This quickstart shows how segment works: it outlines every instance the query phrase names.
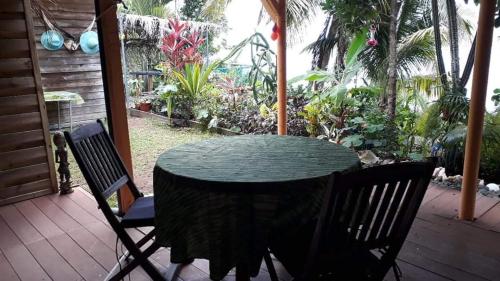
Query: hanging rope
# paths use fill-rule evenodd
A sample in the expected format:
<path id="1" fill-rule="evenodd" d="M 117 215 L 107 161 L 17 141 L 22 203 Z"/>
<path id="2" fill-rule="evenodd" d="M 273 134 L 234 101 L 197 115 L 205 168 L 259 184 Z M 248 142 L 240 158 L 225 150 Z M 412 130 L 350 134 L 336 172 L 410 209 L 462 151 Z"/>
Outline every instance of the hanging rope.
<path id="1" fill-rule="evenodd" d="M 128 10 L 128 8 L 124 2 L 122 1 L 124 0 L 115 0 L 112 4 L 107 7 L 100 15 L 97 15 L 96 20 L 98 21 L 105 15 L 114 7 L 115 7 L 119 4 L 122 4 L 124 8 L 124 9 Z"/>

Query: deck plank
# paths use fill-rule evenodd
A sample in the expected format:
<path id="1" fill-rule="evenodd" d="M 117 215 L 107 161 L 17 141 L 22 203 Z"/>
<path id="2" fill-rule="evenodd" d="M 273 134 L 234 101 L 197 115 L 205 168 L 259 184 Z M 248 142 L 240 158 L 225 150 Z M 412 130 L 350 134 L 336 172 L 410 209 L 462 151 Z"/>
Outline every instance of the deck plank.
<path id="1" fill-rule="evenodd" d="M 51 195 L 22 202 L 0 208 L 0 280 L 101 280 L 116 262 L 115 249 L 116 236 L 90 195 L 83 190 L 77 189 L 72 195 L 66 196 Z M 436 186 L 430 186 L 418 215 L 398 259 L 404 275 L 402 280 L 429 280 L 433 281 L 456 280 L 500 280 L 500 247 L 495 247 L 500 238 L 500 200 L 477 195 L 476 212 L 478 219 L 474 222 L 462 222 L 454 219 L 458 205 L 459 192 Z M 207 260 L 198 259 L 180 271 L 180 281 L 209 281 L 209 264 Z M 170 250 L 162 248 L 149 259 L 164 272 L 170 263 Z M 139 267 L 131 274 L 131 280 L 149 280 L 148 275 Z M 279 274 L 280 280 L 287 281 L 292 279 L 276 259 L 275 266 Z M 264 264 L 259 275 L 253 281 L 269 281 L 269 276 Z M 144 230 L 129 230 L 130 235 L 135 239 L 142 237 Z M 223 281 L 231 281 L 235 279 L 233 271 Z M 385 280 L 393 281 L 392 271 L 388 273 Z"/>
<path id="2" fill-rule="evenodd" d="M 0 249 L 3 253 L 21 280 L 28 281 L 51 280 L 50 278 L 32 255 L 6 223 L 2 217 L 0 217 Z"/>
<path id="3" fill-rule="evenodd" d="M 47 238 L 64 234 L 64 231 L 62 230 L 53 222 L 38 208 L 34 205 L 32 201 L 28 200 L 27 201 L 23 201 L 15 204 L 17 209 L 35 228 L 41 235 Z"/>
<path id="4" fill-rule="evenodd" d="M 66 234 L 64 234 L 59 236 L 50 238 L 48 240 L 57 250 L 64 258 L 67 261 L 71 264 L 80 275 L 84 277 L 85 280 L 102 280 L 107 275 L 107 271 L 99 264 L 74 241 Z"/>
<path id="5" fill-rule="evenodd" d="M 106 224 L 108 224 L 108 222 L 105 217 L 101 210 L 99 209 L 97 204 L 95 200 L 87 195 L 91 195 L 89 194 L 83 194 L 88 192 L 86 192 L 79 188 L 76 188 L 74 192 L 68 195 L 68 199 L 69 198 L 82 208 L 84 209 L 102 222 Z"/>
<path id="6" fill-rule="evenodd" d="M 6 259 L 2 251 L 0 249 L 0 271 L 2 278 L 2 280 L 9 281 L 16 281 L 20 280 L 14 269 L 12 267 L 8 260 Z"/>
<path id="7" fill-rule="evenodd" d="M 439 222 L 439 224 L 421 220 L 416 220 L 414 226 L 407 239 L 404 247 L 400 254 L 404 261 L 411 261 L 419 260 L 424 263 L 420 265 L 433 271 L 438 272 L 450 278 L 455 279 L 466 277 L 468 278 L 463 280 L 494 280 L 499 275 L 500 261 L 500 249 L 492 246 L 491 242 L 500 237 L 476 227 L 450 220 L 436 218 Z M 467 235 L 473 232 L 476 236 Z M 420 255 L 420 259 L 416 257 Z"/>
<path id="8" fill-rule="evenodd" d="M 5 221 L 9 226 L 25 245 L 42 240 L 44 239 L 42 235 L 32 226 L 20 212 L 16 209 L 14 205 L 9 205 L 0 207 L 0 216 L 2 216 Z"/>
<path id="9" fill-rule="evenodd" d="M 65 232 L 68 232 L 74 229 L 77 229 L 81 227 L 79 223 L 67 214 L 48 198 L 46 197 L 39 197 L 31 200 L 32 204 L 33 203 L 49 218 L 61 229 Z"/>
<path id="10" fill-rule="evenodd" d="M 476 223 L 486 228 L 486 229 L 491 230 L 496 232 L 500 232 L 500 202 L 491 208 L 477 219 Z"/>
<path id="11" fill-rule="evenodd" d="M 435 215 L 450 218 L 456 217 L 458 214 L 458 210 L 460 198 L 460 192 L 457 190 L 447 189 L 431 200 L 422 205 L 421 210 L 418 216 L 423 217 L 433 216 Z"/>
<path id="12" fill-rule="evenodd" d="M 68 235 L 76 242 L 91 256 L 102 266 L 108 271 L 112 269 L 117 262 L 115 250 L 109 247 L 88 231 L 83 227 L 80 229 L 76 229 L 69 232 Z M 131 280 L 147 280 L 148 278 L 146 274 L 141 270 L 134 270 L 131 274 Z"/>
<path id="13" fill-rule="evenodd" d="M 476 198 L 475 211 L 475 216 L 476 218 L 480 218 L 482 216 L 499 203 L 499 199 L 498 198 L 494 198 L 482 195 L 483 194 L 478 193 Z"/>
<path id="14" fill-rule="evenodd" d="M 92 215 L 82 208 L 72 200 L 66 196 L 50 195 L 47 197 L 52 200 L 57 206 L 63 210 L 76 221 L 81 225 L 87 225 L 92 224 L 96 222 L 101 222 L 97 218 Z"/>
<path id="15" fill-rule="evenodd" d="M 78 274 L 73 268 L 52 246 L 48 241 L 44 239 L 30 244 L 27 247 L 32 254 L 40 265 L 54 281 L 64 281 L 81 280 L 84 278 Z"/>
<path id="16" fill-rule="evenodd" d="M 406 262 L 399 259 L 398 264 L 403 274 L 401 280 L 404 281 L 423 281 L 421 280 L 430 281 L 448 281 L 453 279 L 446 278 L 440 275 L 432 272 L 425 269 Z M 383 280 L 390 281 L 394 281 L 396 280 L 391 269 Z"/>
<path id="17" fill-rule="evenodd" d="M 428 187 L 422 202 L 422 205 L 432 200 L 440 195 L 445 192 L 446 192 L 446 189 L 440 186 L 431 183 Z"/>

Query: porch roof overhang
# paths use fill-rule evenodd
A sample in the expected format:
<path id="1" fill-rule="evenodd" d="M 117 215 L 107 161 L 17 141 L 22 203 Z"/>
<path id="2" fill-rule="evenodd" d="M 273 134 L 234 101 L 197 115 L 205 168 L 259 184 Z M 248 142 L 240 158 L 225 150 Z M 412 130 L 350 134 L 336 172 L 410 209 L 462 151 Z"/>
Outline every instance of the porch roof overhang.
<path id="1" fill-rule="evenodd" d="M 476 189 L 479 167 L 480 150 L 484 117 L 489 66 L 493 33 L 496 0 L 481 0 L 479 22 L 477 34 L 477 42 L 468 126 L 464 168 L 464 178 L 461 196 L 460 219 L 473 220 L 474 216 Z M 132 162 L 127 120 L 127 112 L 124 91 L 123 75 L 121 66 L 120 47 L 118 23 L 116 19 L 116 0 L 95 0 L 101 54 L 104 88 L 106 96 L 106 103 L 109 122 L 109 128 L 115 144 L 132 175 Z M 279 31 L 277 55 L 278 111 L 278 134 L 286 135 L 286 27 L 286 0 L 261 0 L 262 4 L 274 22 L 280 27 Z M 120 207 L 126 209 L 133 200 L 128 189 L 122 189 L 120 193 Z"/>

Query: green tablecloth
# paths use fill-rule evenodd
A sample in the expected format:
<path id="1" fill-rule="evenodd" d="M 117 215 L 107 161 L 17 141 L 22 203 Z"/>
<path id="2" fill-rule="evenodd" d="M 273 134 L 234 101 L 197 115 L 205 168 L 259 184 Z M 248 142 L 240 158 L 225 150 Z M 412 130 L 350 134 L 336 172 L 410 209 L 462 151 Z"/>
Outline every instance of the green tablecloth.
<path id="1" fill-rule="evenodd" d="M 356 154 L 345 147 L 328 142 L 309 138 L 271 135 L 257 136 L 243 136 L 219 138 L 181 146 L 166 152 L 159 157 L 154 170 L 154 188 L 157 232 L 156 241 L 164 246 L 171 246 L 171 262 L 182 262 L 192 258 L 204 258 L 210 260 L 210 277 L 215 280 L 221 280 L 235 265 L 247 267 L 253 276 L 257 275 L 271 233 L 286 230 L 308 222 L 318 214 L 328 174 L 337 171 L 343 171 L 360 167 L 359 161 Z"/>

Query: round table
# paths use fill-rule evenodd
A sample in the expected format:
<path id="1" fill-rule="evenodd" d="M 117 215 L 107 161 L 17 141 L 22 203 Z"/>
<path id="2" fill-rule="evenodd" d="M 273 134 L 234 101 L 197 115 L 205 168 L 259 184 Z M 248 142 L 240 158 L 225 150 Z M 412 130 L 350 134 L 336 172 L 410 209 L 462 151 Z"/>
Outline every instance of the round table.
<path id="1" fill-rule="evenodd" d="M 254 277 L 258 274 L 263 255 L 268 247 L 269 235 L 308 223 L 318 215 L 328 176 L 334 171 L 345 171 L 360 168 L 358 156 L 348 148 L 325 141 L 302 137 L 267 135 L 247 135 L 242 136 L 216 138 L 176 147 L 160 155 L 154 169 L 154 188 L 156 219 L 156 240 L 161 246 L 171 247 L 171 262 L 180 263 L 193 258 L 209 259 L 211 280 L 220 280 L 234 267 Z"/>

